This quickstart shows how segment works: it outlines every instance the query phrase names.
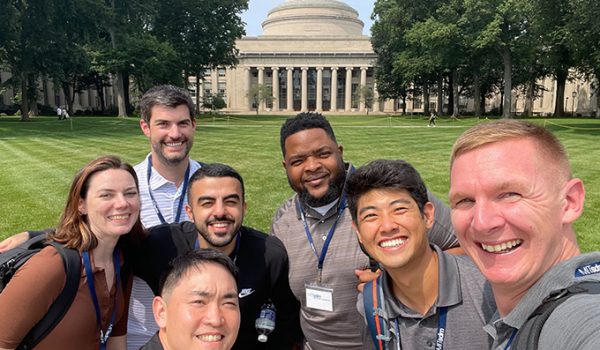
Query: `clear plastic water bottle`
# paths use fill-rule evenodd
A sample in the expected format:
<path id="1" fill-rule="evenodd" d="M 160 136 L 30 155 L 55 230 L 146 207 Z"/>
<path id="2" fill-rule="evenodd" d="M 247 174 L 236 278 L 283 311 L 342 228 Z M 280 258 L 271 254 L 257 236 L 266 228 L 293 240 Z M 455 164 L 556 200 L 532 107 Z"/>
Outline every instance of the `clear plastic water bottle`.
<path id="1" fill-rule="evenodd" d="M 276 310 L 273 304 L 269 301 L 262 306 L 259 314 L 255 322 L 255 327 L 258 333 L 258 342 L 267 342 L 268 336 L 275 328 L 276 314 Z"/>

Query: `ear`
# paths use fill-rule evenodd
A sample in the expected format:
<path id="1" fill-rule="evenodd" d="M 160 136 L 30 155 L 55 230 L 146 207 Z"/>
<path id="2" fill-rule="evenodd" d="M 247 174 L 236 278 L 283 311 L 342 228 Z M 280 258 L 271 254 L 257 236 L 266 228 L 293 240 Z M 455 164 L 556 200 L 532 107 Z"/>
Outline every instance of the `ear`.
<path id="1" fill-rule="evenodd" d="M 165 301 L 161 296 L 157 296 L 153 299 L 152 306 L 153 312 L 156 323 L 160 329 L 165 329 L 167 322 L 167 306 Z"/>
<path id="2" fill-rule="evenodd" d="M 193 220 L 191 221 L 194 221 L 193 216 L 193 211 L 190 205 L 188 204 L 190 203 L 186 203 L 184 207 L 185 207 L 185 210 L 189 218 Z"/>
<path id="3" fill-rule="evenodd" d="M 425 221 L 426 225 L 426 226 L 429 230 L 433 226 L 435 215 L 435 208 L 431 202 L 427 202 L 424 207 L 423 210 L 423 217 Z"/>
<path id="4" fill-rule="evenodd" d="M 87 209 L 86 204 L 84 199 L 80 198 L 78 204 L 78 210 L 81 215 L 86 215 L 87 213 Z"/>
<path id="5" fill-rule="evenodd" d="M 361 236 L 359 232 L 358 227 L 354 221 L 352 221 L 352 227 L 358 239 L 358 240 L 361 244 L 363 243 L 362 240 Z"/>
<path id="6" fill-rule="evenodd" d="M 340 153 L 340 156 L 343 157 L 343 147 L 342 145 L 338 145 L 338 149 Z"/>
<path id="7" fill-rule="evenodd" d="M 142 118 L 141 117 L 139 124 L 140 122 L 140 127 L 146 137 L 150 137 L 150 125 Z"/>
<path id="8" fill-rule="evenodd" d="M 242 207 L 244 216 L 245 217 L 247 210 L 247 202 L 244 201 L 242 205 L 243 205 L 243 209 Z"/>
<path id="9" fill-rule="evenodd" d="M 580 217 L 582 213 L 584 208 L 585 196 L 585 189 L 582 181 L 577 178 L 573 178 L 566 183 L 564 189 L 564 196 L 563 221 L 562 219 L 563 224 L 571 224 Z"/>
<path id="10" fill-rule="evenodd" d="M 281 163 L 285 171 L 286 169 L 287 171 L 286 164 L 285 159 L 284 161 L 283 159 Z"/>

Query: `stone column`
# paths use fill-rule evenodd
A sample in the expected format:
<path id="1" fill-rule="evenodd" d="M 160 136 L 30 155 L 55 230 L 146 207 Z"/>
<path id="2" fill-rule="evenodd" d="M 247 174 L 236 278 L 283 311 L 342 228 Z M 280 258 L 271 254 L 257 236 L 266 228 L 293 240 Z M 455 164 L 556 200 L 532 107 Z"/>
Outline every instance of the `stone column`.
<path id="1" fill-rule="evenodd" d="M 272 67 L 272 82 L 273 88 L 272 86 L 273 96 L 273 106 L 272 110 L 275 112 L 279 112 L 279 67 Z"/>
<path id="2" fill-rule="evenodd" d="M 323 110 L 323 67 L 318 67 L 316 68 L 317 72 L 317 85 L 316 90 L 317 88 L 316 99 L 316 111 L 318 112 L 322 112 Z"/>
<path id="3" fill-rule="evenodd" d="M 219 69 L 215 68 L 211 70 L 211 92 L 213 96 L 216 96 L 218 93 L 219 92 L 218 85 L 219 78 L 218 77 L 218 70 Z"/>
<path id="4" fill-rule="evenodd" d="M 251 67 L 245 67 L 246 85 L 246 105 L 247 111 L 252 111 L 252 101 L 249 95 L 251 88 L 252 75 L 251 74 Z"/>
<path id="5" fill-rule="evenodd" d="M 301 81 L 301 111 L 304 112 L 308 111 L 308 74 L 307 76 L 308 67 L 301 67 L 302 72 Z"/>
<path id="6" fill-rule="evenodd" d="M 344 108 L 345 112 L 349 112 L 351 109 L 352 103 L 351 105 L 352 93 L 352 73 L 353 67 L 346 67 L 346 72 L 345 93 L 345 106 Z"/>
<path id="7" fill-rule="evenodd" d="M 361 72 L 360 81 L 360 89 L 362 89 L 366 86 L 367 76 L 367 71 L 368 67 L 360 67 Z M 364 100 L 361 96 L 360 101 L 359 108 L 360 112 L 366 112 L 366 104 Z M 360 95 L 360 90 L 359 92 L 359 97 Z"/>
<path id="8" fill-rule="evenodd" d="M 337 87 L 338 71 L 338 67 L 332 67 L 331 70 L 331 111 L 336 113 L 337 109 L 337 93 L 338 85 Z"/>
<path id="9" fill-rule="evenodd" d="M 379 106 L 380 108 L 379 95 L 377 89 L 377 83 L 375 82 L 373 86 L 373 112 L 379 112 L 380 110 Z"/>
<path id="10" fill-rule="evenodd" d="M 264 67 L 258 67 L 258 85 L 260 86 L 264 86 Z M 264 111 L 265 109 L 265 101 L 263 100 L 261 100 L 259 104 L 259 111 Z"/>
<path id="11" fill-rule="evenodd" d="M 287 102 L 286 111 L 291 112 L 294 110 L 293 107 L 293 74 L 294 68 L 292 67 L 286 67 L 287 73 L 287 95 L 286 93 Z"/>

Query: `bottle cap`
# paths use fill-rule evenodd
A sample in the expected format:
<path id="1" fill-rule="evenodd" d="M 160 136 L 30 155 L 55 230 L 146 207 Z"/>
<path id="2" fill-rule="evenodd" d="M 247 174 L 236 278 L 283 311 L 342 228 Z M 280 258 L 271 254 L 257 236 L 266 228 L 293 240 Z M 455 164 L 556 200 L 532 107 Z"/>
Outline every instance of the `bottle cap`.
<path id="1" fill-rule="evenodd" d="M 258 336 L 258 341 L 261 342 L 267 342 L 268 338 L 266 335 L 262 334 Z"/>

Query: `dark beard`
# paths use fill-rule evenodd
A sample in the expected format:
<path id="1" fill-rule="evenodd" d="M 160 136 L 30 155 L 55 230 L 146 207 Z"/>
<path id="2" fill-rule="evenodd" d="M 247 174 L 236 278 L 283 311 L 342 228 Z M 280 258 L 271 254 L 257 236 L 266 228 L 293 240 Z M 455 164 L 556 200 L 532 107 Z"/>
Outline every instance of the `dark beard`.
<path id="1" fill-rule="evenodd" d="M 341 196 L 345 182 L 346 175 L 345 171 L 341 170 L 336 178 L 331 182 L 327 191 L 323 197 L 317 198 L 312 197 L 307 190 L 302 190 L 299 195 L 301 202 L 311 207 L 316 208 L 330 204 Z"/>

